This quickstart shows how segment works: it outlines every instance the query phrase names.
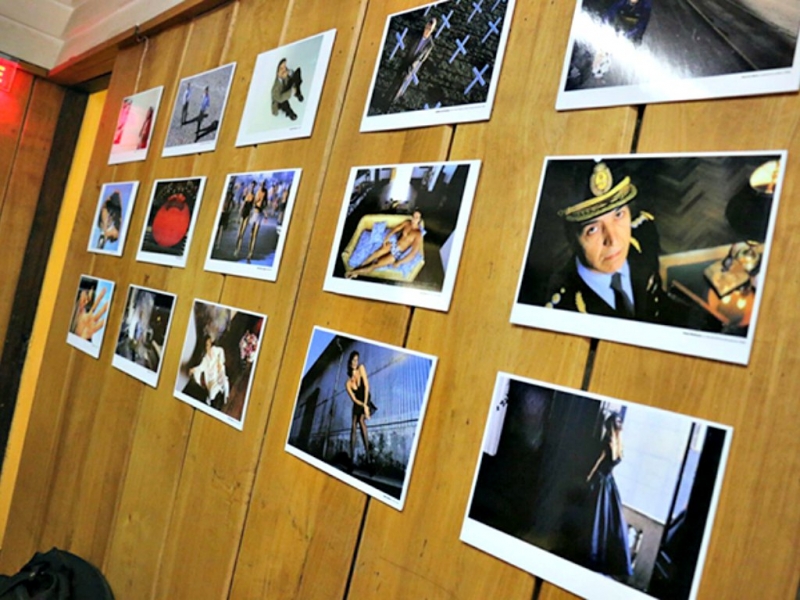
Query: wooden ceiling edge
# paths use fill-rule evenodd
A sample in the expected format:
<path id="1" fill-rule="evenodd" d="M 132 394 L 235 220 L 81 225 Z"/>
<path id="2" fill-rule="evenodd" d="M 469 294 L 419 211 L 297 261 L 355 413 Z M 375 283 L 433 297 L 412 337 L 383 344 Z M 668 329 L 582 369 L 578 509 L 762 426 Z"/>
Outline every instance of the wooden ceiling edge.
<path id="1" fill-rule="evenodd" d="M 79 86 L 110 73 L 120 50 L 140 43 L 142 37 L 149 37 L 169 28 L 192 19 L 219 6 L 230 2 L 232 0 L 184 0 L 184 1 L 136 27 L 129 28 L 87 51 L 71 58 L 51 69 L 46 75 L 47 79 L 55 83 L 66 86 Z"/>

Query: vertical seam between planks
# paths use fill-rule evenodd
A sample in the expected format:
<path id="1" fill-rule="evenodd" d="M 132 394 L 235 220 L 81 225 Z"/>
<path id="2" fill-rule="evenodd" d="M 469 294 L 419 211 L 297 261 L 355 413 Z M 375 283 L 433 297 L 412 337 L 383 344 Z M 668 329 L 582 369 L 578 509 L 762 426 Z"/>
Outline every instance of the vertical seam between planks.
<path id="1" fill-rule="evenodd" d="M 2 219 L 9 191 L 10 185 L 12 181 L 16 163 L 19 155 L 21 142 L 22 142 L 25 130 L 25 125 L 29 117 L 29 113 L 33 99 L 36 84 L 38 77 L 32 76 L 23 114 L 21 119 L 19 132 L 17 136 L 13 154 L 7 172 L 7 176 L 5 188 L 2 194 L 2 202 L 0 202 L 0 219 Z"/>
<path id="2" fill-rule="evenodd" d="M 277 376 L 272 389 L 272 399 L 260 439 L 265 440 L 272 417 L 278 383 L 294 323 L 298 299 L 309 256 L 309 246 L 314 237 L 314 230 L 331 159 L 333 148 L 341 123 L 345 100 L 352 78 L 356 55 L 359 47 L 369 0 L 365 0 L 357 22 L 362 25 L 351 43 L 353 50 L 349 66 L 345 68 L 346 76 L 340 101 L 337 97 L 329 134 L 320 161 L 324 174 L 314 194 L 318 200 L 310 218 L 312 226 L 308 239 L 308 243 L 299 266 L 298 282 L 290 315 L 288 321 L 287 334 L 284 341 L 277 367 Z M 232 598 L 235 580 L 252 504 L 253 496 L 261 468 L 265 445 L 263 441 L 259 449 L 252 485 L 244 516 L 244 526 L 234 558 L 234 564 L 228 589 L 227 598 Z M 287 15 L 281 33 L 282 40 L 296 0 L 288 0 Z M 354 555 L 350 565 L 352 572 L 360 542 L 360 533 L 354 549 Z M 366 517 L 366 506 L 362 516 L 362 527 Z M 347 586 L 349 588 L 349 576 Z"/>
<path id="3" fill-rule="evenodd" d="M 347 600 L 350 592 L 351 583 L 354 576 L 359 552 L 369 508 L 371 500 L 371 498 L 367 496 L 362 515 L 362 517 L 353 551 L 350 567 L 348 574 L 342 599 Z"/>

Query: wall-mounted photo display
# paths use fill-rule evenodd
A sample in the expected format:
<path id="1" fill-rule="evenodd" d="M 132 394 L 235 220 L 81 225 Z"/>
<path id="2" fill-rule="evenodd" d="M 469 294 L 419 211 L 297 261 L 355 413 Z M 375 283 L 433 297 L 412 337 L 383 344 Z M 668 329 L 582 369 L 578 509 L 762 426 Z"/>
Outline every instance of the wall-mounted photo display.
<path id="1" fill-rule="evenodd" d="M 163 90 L 163 85 L 129 96 L 123 99 L 118 118 L 108 162 L 109 165 L 146 160 Z"/>
<path id="2" fill-rule="evenodd" d="M 270 281 L 276 280 L 301 174 L 300 168 L 283 170 L 250 172 L 228 175 L 222 194 L 204 268 L 209 271 Z"/>
<path id="3" fill-rule="evenodd" d="M 309 344 L 286 445 L 287 452 L 398 510 L 403 508 L 437 361 L 436 357 L 315 326 Z"/>
<path id="4" fill-rule="evenodd" d="M 651 407 L 500 373 L 497 379 L 461 536 L 461 540 L 586 599 L 637 599 L 688 600 L 696 597 L 711 533 L 732 436 L 730 427 Z"/>
<path id="5" fill-rule="evenodd" d="M 353 168 L 349 178 L 324 286 L 325 291 L 443 311 L 449 308 L 480 168 L 480 160 L 438 163 L 402 164 Z"/>
<path id="6" fill-rule="evenodd" d="M 266 316 L 196 299 L 189 319 L 174 390 L 175 397 L 241 431 L 243 427 L 256 364 L 267 320 Z"/>
<path id="7" fill-rule="evenodd" d="M 576 7 L 556 104 L 558 110 L 737 96 L 797 91 L 800 84 L 800 49 L 797 44 L 800 27 L 800 3 L 769 0 L 729 0 L 722 2 L 707 0 L 660 2 L 656 0 L 578 0 Z"/>
<path id="8" fill-rule="evenodd" d="M 361 132 L 408 128 L 486 120 L 490 117 L 516 0 L 479 0 L 466 2 L 448 0 L 428 4 L 412 10 L 391 15 L 387 20 L 361 125 Z"/>
<path id="9" fill-rule="evenodd" d="M 232 63 L 182 79 L 179 85 L 169 124 L 169 127 L 162 156 L 167 157 L 214 151 L 216 147 L 219 132 L 227 103 L 236 63 Z"/>
<path id="10" fill-rule="evenodd" d="M 113 281 L 106 280 L 83 274 L 80 278 L 71 317 L 67 338 L 67 343 L 95 358 L 99 358 L 106 328 L 108 310 L 112 300 L 115 285 Z"/>
<path id="11" fill-rule="evenodd" d="M 202 177 L 155 180 L 137 254 L 137 260 L 166 266 L 181 267 L 185 266 L 199 210 L 206 179 Z"/>
<path id="12" fill-rule="evenodd" d="M 257 58 L 235 146 L 241 146 L 308 137 L 312 132 L 336 33 L 335 29 L 259 54 Z"/>
<path id="13" fill-rule="evenodd" d="M 153 387 L 157 386 L 170 329 L 176 298 L 174 294 L 134 285 L 130 285 L 120 325 L 112 365 L 131 376 Z"/>
<path id="14" fill-rule="evenodd" d="M 101 188 L 88 246 L 88 251 L 116 256 L 122 256 L 130 222 L 130 217 L 135 200 L 139 185 L 138 181 L 104 183 Z"/>
<path id="15" fill-rule="evenodd" d="M 785 151 L 707 154 L 618 155 L 605 157 L 546 157 L 536 207 L 511 319 L 512 323 L 740 364 L 748 363 L 761 301 L 786 160 Z"/>

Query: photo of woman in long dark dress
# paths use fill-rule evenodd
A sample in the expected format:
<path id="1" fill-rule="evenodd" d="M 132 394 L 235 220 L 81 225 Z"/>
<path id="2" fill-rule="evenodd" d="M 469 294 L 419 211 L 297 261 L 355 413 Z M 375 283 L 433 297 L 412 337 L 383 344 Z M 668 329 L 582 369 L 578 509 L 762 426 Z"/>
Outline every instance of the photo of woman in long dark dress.
<path id="1" fill-rule="evenodd" d="M 359 428 L 364 446 L 366 459 L 370 460 L 370 453 L 369 440 L 366 421 L 371 418 L 370 388 L 365 366 L 359 363 L 359 355 L 358 351 L 351 351 L 348 361 L 348 378 L 345 385 L 346 390 L 353 403 L 350 444 L 350 460 L 354 463 L 356 436 L 356 429 Z"/>
<path id="2" fill-rule="evenodd" d="M 622 419 L 618 413 L 613 412 L 605 419 L 601 453 L 585 480 L 590 486 L 591 507 L 593 511 L 589 553 L 590 566 L 595 570 L 619 579 L 624 579 L 633 574 L 627 536 L 628 526 L 625 519 L 619 491 L 613 476 L 613 469 L 623 458 Z"/>

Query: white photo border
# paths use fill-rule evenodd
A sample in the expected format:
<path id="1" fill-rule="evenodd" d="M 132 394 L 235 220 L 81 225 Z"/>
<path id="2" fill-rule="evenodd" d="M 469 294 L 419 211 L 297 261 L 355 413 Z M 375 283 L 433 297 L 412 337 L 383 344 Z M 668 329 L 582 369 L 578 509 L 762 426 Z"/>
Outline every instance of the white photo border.
<path id="1" fill-rule="evenodd" d="M 122 256 L 130 225 L 130 219 L 137 196 L 139 187 L 139 181 L 126 181 L 120 182 L 104 183 L 101 188 L 89 238 L 88 246 L 86 251 L 118 257 Z M 94 247 L 92 241 L 95 231 L 95 226 L 98 221 L 104 200 L 111 191 L 114 186 L 121 186 L 124 185 L 131 185 L 130 196 L 122 218 L 122 224 L 117 245 L 117 250 L 107 250 Z"/>
<path id="2" fill-rule="evenodd" d="M 105 325 L 92 337 L 99 336 L 99 340 L 96 344 L 91 340 L 84 339 L 68 330 L 67 339 L 68 344 L 96 359 L 99 358 L 105 338 L 106 331 L 108 326 L 108 317 L 113 299 L 115 288 L 115 282 L 86 274 L 82 274 L 79 278 L 78 290 L 80 290 L 80 282 L 85 279 L 95 280 L 98 284 L 98 289 L 102 283 L 109 289 L 108 296 L 105 300 L 106 307 L 105 312 Z"/>
<path id="3" fill-rule="evenodd" d="M 411 447 L 400 497 L 396 498 L 376 488 L 341 470 L 335 468 L 323 461 L 291 445 L 289 441 L 293 423 L 290 419 L 285 445 L 285 451 L 295 457 L 315 467 L 330 476 L 378 500 L 399 511 L 403 510 L 407 496 L 420 438 L 435 375 L 438 360 L 436 356 L 347 333 L 315 325 L 310 338 L 303 365 L 303 371 L 312 365 L 307 364 L 310 358 L 311 345 L 318 331 L 340 336 L 367 344 L 390 349 L 396 352 L 421 358 L 430 361 L 430 365 L 423 400 L 415 428 L 414 440 Z M 296 412 L 304 375 L 301 374 L 293 403 L 292 418 Z"/>
<path id="4" fill-rule="evenodd" d="M 504 382 L 512 380 L 569 394 L 578 395 L 592 401 L 619 403 L 644 411 L 682 417 L 691 422 L 713 427 L 725 432 L 725 440 L 722 447 L 713 490 L 710 500 L 706 520 L 688 600 L 694 600 L 697 594 L 707 553 L 725 474 L 732 441 L 733 427 L 659 408 L 567 387 L 500 371 L 497 376 L 484 427 L 484 431 L 460 535 L 461 541 L 525 571 L 542 578 L 570 592 L 588 600 L 611 598 L 622 600 L 654 600 L 652 596 L 585 567 L 470 518 L 470 513 L 492 418 L 499 394 L 503 392 Z"/>
<path id="5" fill-rule="evenodd" d="M 150 148 L 163 94 L 164 86 L 162 85 L 134 94 L 123 99 L 123 103 L 128 100 L 157 90 L 157 98 L 154 107 L 153 116 L 146 148 L 125 152 L 114 152 L 114 145 L 112 140 L 112 146 L 109 154 L 108 165 L 124 164 L 125 163 L 142 161 L 146 160 Z"/>
<path id="6" fill-rule="evenodd" d="M 538 213 L 541 204 L 540 200 L 549 161 L 576 160 L 599 160 L 599 156 L 584 155 L 546 156 L 543 162 L 537 197 L 522 261 L 510 319 L 512 324 L 548 330 L 681 354 L 744 365 L 748 364 L 759 316 L 763 291 L 756 294 L 746 338 L 633 320 L 587 314 L 535 305 L 520 303 L 519 298 Z M 688 157 L 692 158 L 780 156 L 780 165 L 769 218 L 759 276 L 763 286 L 766 280 L 775 227 L 787 162 L 787 150 L 763 150 L 759 151 L 631 154 L 615 154 L 601 155 L 604 160 L 633 160 Z"/>
<path id="7" fill-rule="evenodd" d="M 275 169 L 267 171 L 256 171 L 228 174 L 223 187 L 216 218 L 213 227 L 205 262 L 204 270 L 224 274 L 244 277 L 273 282 L 276 281 L 289 228 L 302 173 L 302 168 L 289 168 L 287 169 Z M 282 223 L 282 230 L 278 238 L 273 265 L 269 267 L 244 264 L 212 258 L 215 237 L 221 220 L 228 187 L 232 178 L 249 175 L 262 175 L 277 172 L 293 172 L 293 178 Z"/>
<path id="8" fill-rule="evenodd" d="M 322 290 L 339 294 L 447 312 L 450 306 L 467 230 L 481 169 L 481 160 L 454 160 L 411 163 L 400 163 L 381 165 L 365 165 L 352 168 L 345 191 L 336 232 Z M 461 201 L 456 225 L 453 231 L 453 244 L 441 291 L 428 290 L 360 280 L 340 278 L 333 275 L 339 255 L 339 248 L 347 215 L 350 196 L 359 170 L 368 169 L 377 170 L 402 166 L 421 167 L 436 166 L 467 165 L 469 170 Z"/>

